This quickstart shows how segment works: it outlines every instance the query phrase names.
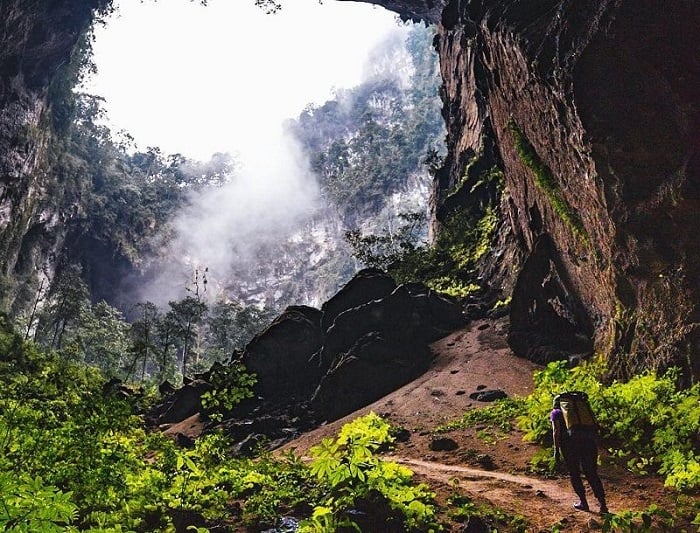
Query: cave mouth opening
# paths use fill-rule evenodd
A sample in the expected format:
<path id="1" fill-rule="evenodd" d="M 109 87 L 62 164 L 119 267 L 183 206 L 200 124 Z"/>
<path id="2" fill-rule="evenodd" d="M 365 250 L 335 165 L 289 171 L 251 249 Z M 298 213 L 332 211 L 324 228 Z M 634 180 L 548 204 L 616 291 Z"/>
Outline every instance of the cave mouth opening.
<path id="1" fill-rule="evenodd" d="M 103 291 L 111 304 L 122 289 L 135 292 L 125 297 L 128 302 L 151 301 L 164 308 L 192 284 L 193 274 L 208 269 L 209 290 L 232 294 L 231 281 L 260 268 L 261 247 L 270 250 L 298 232 L 299 220 L 307 220 L 324 208 L 319 173 L 310 167 L 311 156 L 296 145 L 289 146 L 288 125 L 330 102 L 342 107 L 354 106 L 355 89 L 383 74 L 399 81 L 397 92 L 404 91 L 414 67 L 408 50 L 411 32 L 425 26 L 399 22 L 397 15 L 362 2 L 290 3 L 275 14 L 267 14 L 252 0 L 234 3 L 223 0 L 210 0 L 206 7 L 193 0 L 145 3 L 138 0 L 116 0 L 115 13 L 94 28 L 92 46 L 97 73 L 83 84 L 82 91 L 100 96 L 111 132 L 127 131 L 131 153 L 168 161 L 205 164 L 233 166 L 220 189 L 186 191 L 186 200 L 155 222 L 143 221 L 154 233 L 169 224 L 168 233 L 159 249 L 144 259 L 135 246 L 124 246 L 141 260 L 134 277 L 120 276 Z M 321 302 L 338 287 L 325 287 L 302 301 L 314 305 Z M 339 224 L 327 240 L 344 244 L 344 227 Z M 87 257 L 83 271 L 100 272 Z M 350 277 L 346 268 L 338 273 L 340 286 Z M 427 213 L 427 185 L 420 208 Z M 430 35 L 425 49 L 436 56 Z M 264 268 L 275 266 L 266 251 Z M 382 114 L 381 104 L 370 103 Z M 374 87 L 364 90 L 363 99 Z"/>

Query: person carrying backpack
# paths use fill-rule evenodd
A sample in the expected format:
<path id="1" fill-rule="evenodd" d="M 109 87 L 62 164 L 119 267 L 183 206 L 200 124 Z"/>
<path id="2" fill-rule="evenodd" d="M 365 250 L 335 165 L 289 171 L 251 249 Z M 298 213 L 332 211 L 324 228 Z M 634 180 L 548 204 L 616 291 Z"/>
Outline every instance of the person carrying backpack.
<path id="1" fill-rule="evenodd" d="M 573 505 L 576 510 L 588 511 L 589 507 L 581 475 L 582 471 L 594 495 L 599 502 L 601 514 L 608 513 L 603 485 L 597 472 L 598 449 L 597 444 L 597 424 L 586 393 L 573 391 L 560 394 L 554 398 L 550 419 L 552 427 L 554 446 L 554 458 L 557 463 L 561 460 L 562 455 L 568 471 L 572 488 L 580 500 Z"/>

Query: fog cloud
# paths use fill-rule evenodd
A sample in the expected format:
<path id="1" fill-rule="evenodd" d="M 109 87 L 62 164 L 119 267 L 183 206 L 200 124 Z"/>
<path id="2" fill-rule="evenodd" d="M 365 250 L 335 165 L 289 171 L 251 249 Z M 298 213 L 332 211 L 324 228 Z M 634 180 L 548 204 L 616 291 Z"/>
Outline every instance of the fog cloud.
<path id="1" fill-rule="evenodd" d="M 253 269 L 258 263 L 270 259 L 259 255 L 263 249 L 275 248 L 288 239 L 317 210 L 319 198 L 318 187 L 305 159 L 292 140 L 281 135 L 277 138 L 271 137 L 265 156 L 248 159 L 222 187 L 209 188 L 191 195 L 187 204 L 171 222 L 172 235 L 163 252 L 163 256 L 155 261 L 151 268 L 151 281 L 141 290 L 140 299 L 152 301 L 160 305 L 184 296 L 186 286 L 191 288 L 195 271 L 201 274 L 207 269 L 207 292 L 210 299 L 220 294 L 225 284 L 236 283 L 230 279 L 232 272 Z"/>

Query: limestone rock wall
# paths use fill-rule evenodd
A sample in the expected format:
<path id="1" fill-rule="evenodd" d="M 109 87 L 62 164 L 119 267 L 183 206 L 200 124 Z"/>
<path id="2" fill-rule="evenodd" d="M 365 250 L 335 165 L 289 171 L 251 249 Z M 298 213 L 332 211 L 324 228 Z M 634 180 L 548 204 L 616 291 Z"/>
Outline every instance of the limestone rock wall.
<path id="1" fill-rule="evenodd" d="M 49 87 L 59 68 L 68 62 L 81 33 L 89 26 L 96 9 L 103 8 L 109 3 L 105 0 L 59 0 L 47 2 L 31 2 L 24 0 L 3 0 L 0 4 L 0 251 L 0 298 L 3 308 L 9 307 L 18 296 L 19 280 L 51 278 L 55 258 L 61 251 L 66 221 L 73 217 L 78 206 L 57 201 L 53 192 L 60 188 L 59 177 L 51 175 L 45 166 L 51 133 L 47 112 L 47 95 Z"/>
<path id="2" fill-rule="evenodd" d="M 700 4 L 690 0 L 454 0 L 444 7 L 437 44 L 443 77 L 444 116 L 447 121 L 449 153 L 435 186 L 436 213 L 447 193 L 457 184 L 470 157 L 487 153 L 491 141 L 505 173 L 506 190 L 501 198 L 502 231 L 493 249 L 509 260 L 486 273 L 506 291 L 512 290 L 511 344 L 516 352 L 542 362 L 563 355 L 584 355 L 596 351 L 610 356 L 614 374 L 623 378 L 643 369 L 681 365 L 690 376 L 700 377 L 700 280 L 699 233 L 700 197 L 700 39 Z M 418 17 L 428 4 L 414 12 Z"/>

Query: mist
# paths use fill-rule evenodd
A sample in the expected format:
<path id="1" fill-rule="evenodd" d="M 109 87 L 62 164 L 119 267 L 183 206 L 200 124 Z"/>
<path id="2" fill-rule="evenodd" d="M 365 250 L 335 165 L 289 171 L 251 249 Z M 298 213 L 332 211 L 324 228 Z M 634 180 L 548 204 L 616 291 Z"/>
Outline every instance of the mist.
<path id="1" fill-rule="evenodd" d="M 146 144 L 204 162 L 209 154 L 231 153 L 234 163 L 220 185 L 191 191 L 183 208 L 178 211 L 156 240 L 157 255 L 147 260 L 138 279 L 129 280 L 130 294 L 124 298 L 128 302 L 151 301 L 162 308 L 194 291 L 209 302 L 219 299 L 237 299 L 248 305 L 271 306 L 280 302 L 317 305 L 344 283 L 350 272 L 330 272 L 324 261 L 334 254 L 348 258 L 350 251 L 344 239 L 345 226 L 324 199 L 308 161 L 282 123 L 299 115 L 308 105 L 318 105 L 335 96 L 342 105 L 352 105 L 348 90 L 368 80 L 392 79 L 405 88 L 414 69 L 404 44 L 409 28 L 377 9 L 347 18 L 337 14 L 350 4 L 334 1 L 330 19 L 324 21 L 320 6 L 291 2 L 282 10 L 294 21 L 250 11 L 250 5 L 240 9 L 261 23 L 257 31 L 241 28 L 251 39 L 239 35 L 232 51 L 222 39 L 230 30 L 232 4 L 214 0 L 207 9 L 182 0 L 175 1 L 158 6 L 158 20 L 169 15 L 160 9 L 173 9 L 174 18 L 156 43 L 157 54 L 167 54 L 168 39 L 176 38 L 174 58 L 167 56 L 154 63 L 146 42 L 131 62 L 145 82 L 130 97 L 137 105 L 131 106 L 120 92 L 100 90 L 121 71 L 110 60 L 100 63 L 100 49 L 96 49 L 96 61 L 103 78 L 94 85 L 97 93 L 104 94 L 112 123 L 129 131 L 140 145 Z M 135 48 L 145 33 L 156 31 L 143 20 L 155 14 L 154 5 L 136 5 L 134 0 L 121 0 L 122 18 L 115 20 L 114 34 L 123 39 L 133 18 L 140 29 L 130 41 Z M 279 280 L 293 281 L 290 271 L 302 272 L 308 267 L 321 269 L 300 282 L 294 297 L 302 301 L 285 301 Z M 427 187 L 412 190 L 414 205 L 425 201 Z M 152 74 L 165 77 L 169 84 L 154 91 Z M 388 199 L 385 211 L 398 211 L 403 198 Z M 109 51 L 109 32 L 98 36 L 96 43 Z M 205 17 L 212 26 L 208 29 L 190 18 L 195 15 Z M 194 163 L 197 169 L 207 169 L 208 162 Z M 313 276 L 326 277 L 322 288 Z M 197 38 L 181 39 L 187 31 Z M 360 22 L 349 31 L 347 22 Z M 302 41 L 302 50 L 289 40 Z M 395 214 L 381 213 L 381 221 Z M 338 286 L 327 283 L 329 274 Z M 189 94 L 178 93 L 184 86 Z M 318 20 L 308 20 L 315 13 Z"/>
<path id="2" fill-rule="evenodd" d="M 151 301 L 161 306 L 181 297 L 198 282 L 200 294 L 208 300 L 227 296 L 226 292 L 235 292 L 235 273 L 252 271 L 259 263 L 268 259 L 265 255 L 285 242 L 316 213 L 319 207 L 319 189 L 306 161 L 291 138 L 284 136 L 281 130 L 267 139 L 266 152 L 257 157 L 251 153 L 223 185 L 191 194 L 186 206 L 176 215 L 171 224 L 172 235 L 164 245 L 161 257 L 155 259 L 150 268 L 149 282 L 139 290 L 138 300 Z M 206 293 L 203 281 L 206 276 Z"/>
<path id="3" fill-rule="evenodd" d="M 249 131 L 245 143 L 240 143 L 236 150 L 234 170 L 221 186 L 208 188 L 191 194 L 185 207 L 178 212 L 162 237 L 161 254 L 150 263 L 146 277 L 134 299 L 138 301 L 151 301 L 162 307 L 194 290 L 207 300 L 238 299 L 247 305 L 274 306 L 281 302 L 318 306 L 344 283 L 352 272 L 333 272 L 337 286 L 321 280 L 328 272 L 310 272 L 315 269 L 324 270 L 323 261 L 333 261 L 332 255 L 349 257 L 351 252 L 344 238 L 347 228 L 323 195 L 307 158 L 280 119 L 261 118 L 257 128 Z M 414 67 L 406 48 L 406 28 L 395 27 L 368 54 L 363 68 L 364 78 L 357 82 L 390 80 L 403 88 L 409 84 Z M 423 175 L 410 177 L 405 190 L 392 194 L 376 217 L 361 224 L 364 230 L 390 230 L 399 212 L 427 210 L 428 183 Z M 305 280 L 294 280 L 301 289 L 295 295 L 300 301 L 284 302 L 280 280 L 286 276 L 288 282 L 301 272 Z M 341 106 L 352 106 L 352 90 L 338 88 L 335 96 Z"/>

